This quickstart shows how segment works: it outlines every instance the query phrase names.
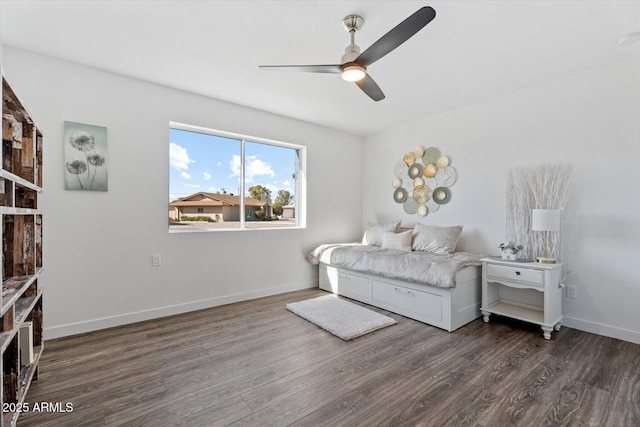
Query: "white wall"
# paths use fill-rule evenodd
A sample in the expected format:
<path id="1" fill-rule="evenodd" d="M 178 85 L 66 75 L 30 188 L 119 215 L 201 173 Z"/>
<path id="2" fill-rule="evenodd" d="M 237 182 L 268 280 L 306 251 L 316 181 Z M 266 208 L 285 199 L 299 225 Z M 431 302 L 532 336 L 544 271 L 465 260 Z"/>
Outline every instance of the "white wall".
<path id="1" fill-rule="evenodd" d="M 563 298 L 565 325 L 640 343 L 640 166 L 640 57 L 548 83 L 493 101 L 395 127 L 365 139 L 363 175 L 363 221 L 385 221 L 401 218 L 407 226 L 419 222 L 441 225 L 463 224 L 464 228 L 459 249 L 497 255 L 497 245 L 504 240 L 505 203 L 504 178 L 507 167 L 570 163 L 574 170 L 574 182 L 564 220 L 565 261 L 572 272 L 566 283 L 577 286 L 577 300 Z M 417 145 L 439 147 L 444 154 L 450 156 L 459 174 L 459 180 L 452 188 L 452 202 L 425 218 L 407 215 L 393 200 L 391 183 L 393 164 Z"/>
<path id="2" fill-rule="evenodd" d="M 352 240 L 361 234 L 361 197 L 361 165 L 362 139 L 314 125 L 109 73 L 52 59 L 4 46 L 3 64 L 8 81 L 30 110 L 44 134 L 44 190 L 39 205 L 44 212 L 44 271 L 40 283 L 45 289 L 45 335 L 51 338 L 149 318 L 309 287 L 317 285 L 317 269 L 306 261 L 306 252 L 321 242 Z M 307 146 L 308 213 L 306 229 L 176 234 L 169 234 L 167 228 L 168 172 L 168 122 L 173 121 L 299 144 Z M 65 120 L 108 127 L 109 192 L 73 192 L 64 190 L 63 124 Z M 151 267 L 151 253 L 162 254 L 162 267 Z"/>

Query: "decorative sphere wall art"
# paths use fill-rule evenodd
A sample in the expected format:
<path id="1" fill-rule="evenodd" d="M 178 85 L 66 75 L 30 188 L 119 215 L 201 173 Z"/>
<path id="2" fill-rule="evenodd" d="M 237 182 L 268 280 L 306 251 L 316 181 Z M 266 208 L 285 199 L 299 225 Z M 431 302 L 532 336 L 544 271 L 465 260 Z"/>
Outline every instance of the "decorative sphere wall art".
<path id="1" fill-rule="evenodd" d="M 392 186 L 394 190 L 393 198 L 396 203 L 401 204 L 405 212 L 409 214 L 417 214 L 421 216 L 426 216 L 439 210 L 440 206 L 449 202 L 451 198 L 451 192 L 450 187 L 457 181 L 458 175 L 456 169 L 450 166 L 451 162 L 450 157 L 442 155 L 438 147 L 430 147 L 426 148 L 419 146 L 412 151 L 405 153 L 401 161 L 396 163 L 393 170 Z"/>

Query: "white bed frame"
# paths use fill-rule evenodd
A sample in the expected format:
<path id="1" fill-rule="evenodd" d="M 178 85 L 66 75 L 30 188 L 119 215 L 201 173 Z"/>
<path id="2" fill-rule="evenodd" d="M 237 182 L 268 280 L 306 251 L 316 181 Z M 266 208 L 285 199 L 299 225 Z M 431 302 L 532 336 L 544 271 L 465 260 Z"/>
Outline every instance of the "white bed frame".
<path id="1" fill-rule="evenodd" d="M 456 274 L 456 288 L 444 288 L 386 278 L 359 272 L 355 272 L 320 262 L 319 269 L 319 288 L 337 294 L 408 317 L 451 332 L 481 316 L 481 266 L 466 266 Z"/>

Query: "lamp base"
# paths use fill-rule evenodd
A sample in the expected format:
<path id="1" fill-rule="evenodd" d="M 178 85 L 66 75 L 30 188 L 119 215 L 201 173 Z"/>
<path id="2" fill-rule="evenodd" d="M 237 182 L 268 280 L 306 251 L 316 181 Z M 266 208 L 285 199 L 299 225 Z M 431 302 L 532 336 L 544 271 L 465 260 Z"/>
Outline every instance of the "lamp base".
<path id="1" fill-rule="evenodd" d="M 554 258 L 538 257 L 537 256 L 536 261 L 540 263 L 550 264 L 554 264 L 556 263 L 556 259 Z"/>

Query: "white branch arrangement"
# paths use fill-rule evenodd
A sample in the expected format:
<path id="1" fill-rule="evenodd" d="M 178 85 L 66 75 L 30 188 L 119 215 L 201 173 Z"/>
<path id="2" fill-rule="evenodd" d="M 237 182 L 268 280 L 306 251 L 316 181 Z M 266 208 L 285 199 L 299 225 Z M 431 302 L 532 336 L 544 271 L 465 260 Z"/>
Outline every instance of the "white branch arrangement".
<path id="1" fill-rule="evenodd" d="M 506 240 L 521 243 L 524 247 L 521 253 L 523 258 L 533 258 L 543 252 L 543 233 L 531 231 L 531 217 L 532 209 L 559 209 L 563 211 L 567 202 L 571 185 L 572 169 L 570 165 L 541 165 L 531 168 L 511 168 L 506 171 L 506 213 L 505 234 Z M 561 233 L 550 233 L 548 244 L 551 255 L 561 261 L 562 257 L 562 250 Z M 561 229 L 563 228 L 561 216 Z"/>

